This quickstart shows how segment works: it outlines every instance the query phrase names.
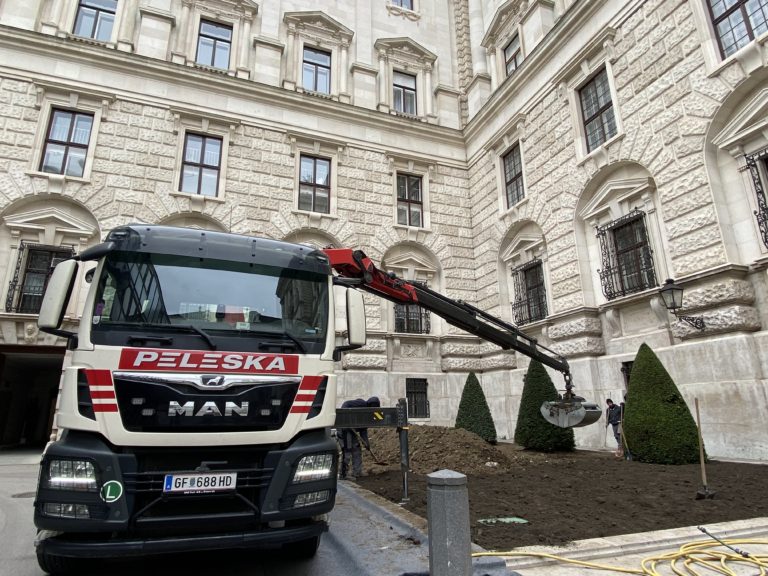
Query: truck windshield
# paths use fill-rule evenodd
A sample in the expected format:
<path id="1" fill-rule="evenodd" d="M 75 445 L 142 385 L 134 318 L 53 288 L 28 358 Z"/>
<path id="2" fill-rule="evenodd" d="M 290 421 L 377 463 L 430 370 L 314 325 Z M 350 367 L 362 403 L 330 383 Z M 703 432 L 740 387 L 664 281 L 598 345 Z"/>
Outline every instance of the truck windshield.
<path id="1" fill-rule="evenodd" d="M 162 254 L 116 251 L 107 256 L 98 282 L 91 329 L 94 344 L 133 345 L 137 342 L 161 343 L 174 348 L 207 348 L 206 335 L 221 350 L 267 350 L 321 353 L 324 349 L 328 320 L 328 276 L 299 269 L 260 265 L 252 263 Z"/>

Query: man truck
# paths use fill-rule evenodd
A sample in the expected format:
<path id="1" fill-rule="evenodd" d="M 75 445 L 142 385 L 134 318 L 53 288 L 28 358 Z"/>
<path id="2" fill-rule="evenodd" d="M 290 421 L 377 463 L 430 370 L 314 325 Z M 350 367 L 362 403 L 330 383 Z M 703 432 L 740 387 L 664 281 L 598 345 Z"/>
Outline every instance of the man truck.
<path id="1" fill-rule="evenodd" d="M 204 230 L 133 224 L 116 228 L 102 242 L 57 265 L 48 283 L 38 321 L 41 330 L 67 338 L 67 346 L 56 412 L 56 436 L 42 456 L 33 516 L 39 534 L 35 543 L 39 565 L 52 575 L 76 571 L 80 559 L 148 555 L 206 549 L 288 547 L 294 556 L 313 556 L 335 502 L 338 462 L 337 447 L 329 432 L 335 423 L 336 390 L 334 367 L 343 352 L 365 345 L 365 315 L 361 289 L 397 302 L 421 305 L 464 330 L 537 359 L 564 374 L 567 388 L 559 400 L 544 404 L 542 415 L 558 426 L 586 425 L 598 419 L 601 411 L 573 394 L 567 361 L 512 326 L 469 305 L 379 271 L 362 252 L 345 249 L 318 249 L 284 242 Z M 76 280 L 84 277 L 90 286 L 81 309 L 70 300 Z M 79 318 L 76 331 L 62 328 L 68 310 Z"/>

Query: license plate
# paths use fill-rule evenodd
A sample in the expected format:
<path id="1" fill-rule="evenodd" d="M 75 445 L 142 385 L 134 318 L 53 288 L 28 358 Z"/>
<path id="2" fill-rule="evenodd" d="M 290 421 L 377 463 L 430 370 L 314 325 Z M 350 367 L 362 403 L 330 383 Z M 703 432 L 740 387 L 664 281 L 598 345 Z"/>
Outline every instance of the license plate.
<path id="1" fill-rule="evenodd" d="M 169 474 L 165 476 L 163 492 L 168 493 L 195 494 L 231 491 L 236 488 L 237 472 L 229 473 L 203 473 L 181 474 Z"/>

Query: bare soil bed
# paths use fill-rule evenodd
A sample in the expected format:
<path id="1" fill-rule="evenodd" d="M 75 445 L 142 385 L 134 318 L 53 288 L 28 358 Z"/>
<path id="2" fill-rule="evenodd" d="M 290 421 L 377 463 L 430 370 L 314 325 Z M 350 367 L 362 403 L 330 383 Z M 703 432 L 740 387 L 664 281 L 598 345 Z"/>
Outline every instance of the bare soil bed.
<path id="1" fill-rule="evenodd" d="M 696 493 L 701 487 L 701 473 L 699 464 L 676 466 L 652 465 L 617 458 L 609 452 L 578 451 L 571 453 L 543 454 L 524 450 L 514 444 L 501 442 L 493 446 L 468 431 L 439 427 L 411 426 L 409 434 L 411 472 L 409 476 L 409 500 L 404 507 L 426 519 L 426 474 L 442 469 L 454 470 L 468 475 L 470 515 L 473 542 L 489 550 L 504 550 L 521 546 L 562 544 L 576 540 L 768 516 L 768 465 L 709 461 L 706 466 L 709 490 L 715 492 L 714 498 L 695 500 Z M 399 445 L 396 432 L 390 429 L 370 429 L 372 450 L 385 465 L 375 464 L 369 454 L 364 455 L 365 476 L 357 480 L 359 485 L 394 502 L 402 501 L 403 486 L 399 463 Z M 488 523 L 494 519 L 512 517 L 525 519 L 528 523 Z"/>

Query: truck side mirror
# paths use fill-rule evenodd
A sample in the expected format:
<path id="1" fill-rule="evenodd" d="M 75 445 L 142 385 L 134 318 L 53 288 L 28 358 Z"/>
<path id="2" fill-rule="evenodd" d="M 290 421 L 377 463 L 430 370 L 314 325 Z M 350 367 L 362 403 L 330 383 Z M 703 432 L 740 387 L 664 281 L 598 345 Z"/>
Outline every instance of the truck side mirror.
<path id="1" fill-rule="evenodd" d="M 357 348 L 365 346 L 367 340 L 366 335 L 366 322 L 364 302 L 362 293 L 350 288 L 347 292 L 347 323 L 349 346 Z"/>
<path id="2" fill-rule="evenodd" d="M 71 337 L 74 333 L 60 329 L 73 287 L 78 267 L 78 261 L 71 259 L 60 262 L 54 269 L 47 286 L 43 299 L 38 319 L 38 326 L 41 331 L 62 336 Z"/>

